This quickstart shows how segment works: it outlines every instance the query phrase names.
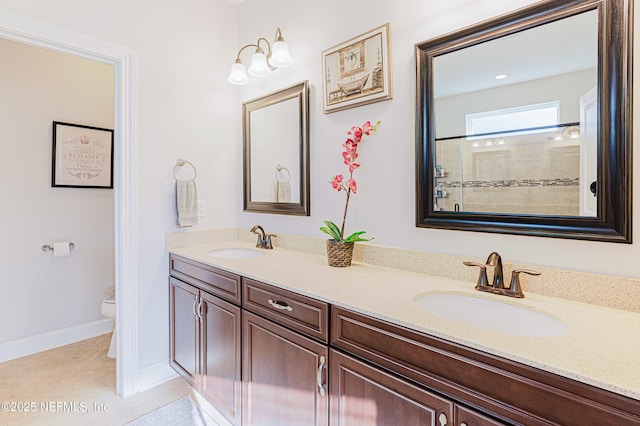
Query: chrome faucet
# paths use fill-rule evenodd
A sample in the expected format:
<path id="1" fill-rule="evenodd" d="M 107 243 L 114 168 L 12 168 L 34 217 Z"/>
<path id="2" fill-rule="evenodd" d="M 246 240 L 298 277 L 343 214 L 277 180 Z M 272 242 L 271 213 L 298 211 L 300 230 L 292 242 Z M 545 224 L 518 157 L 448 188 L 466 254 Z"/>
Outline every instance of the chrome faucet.
<path id="1" fill-rule="evenodd" d="M 518 298 L 524 298 L 519 278 L 521 273 L 525 273 L 531 275 L 540 275 L 540 272 L 531 270 L 521 269 L 513 270 L 511 280 L 509 287 L 504 287 L 503 268 L 501 257 L 497 252 L 492 252 L 487 259 L 485 264 L 470 262 L 462 262 L 467 266 L 475 266 L 480 268 L 480 272 L 477 283 L 475 287 L 476 290 Z M 493 282 L 489 283 L 486 268 L 493 267 Z"/>
<path id="2" fill-rule="evenodd" d="M 258 236 L 257 241 L 256 247 L 266 249 L 273 249 L 272 240 L 271 242 L 271 237 L 276 237 L 276 234 L 266 234 L 263 228 L 259 225 L 255 225 L 250 231 Z"/>

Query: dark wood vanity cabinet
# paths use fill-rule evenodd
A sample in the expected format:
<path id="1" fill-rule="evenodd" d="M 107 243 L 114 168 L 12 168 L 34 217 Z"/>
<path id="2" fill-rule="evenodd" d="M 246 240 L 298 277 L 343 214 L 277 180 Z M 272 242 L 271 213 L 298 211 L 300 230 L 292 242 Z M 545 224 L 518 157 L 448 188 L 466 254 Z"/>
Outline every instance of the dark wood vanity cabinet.
<path id="1" fill-rule="evenodd" d="M 240 287 L 240 277 L 223 271 L 219 271 L 176 256 L 171 256 L 170 298 L 171 350 L 170 362 L 172 367 L 231 423 L 237 425 L 241 424 L 241 308 L 232 302 L 239 303 Z M 221 296 L 232 301 L 223 300 Z"/>
<path id="2" fill-rule="evenodd" d="M 490 354 L 333 306 L 331 312 L 331 346 L 356 356 L 368 363 L 389 371 L 454 402 L 455 424 L 480 425 L 511 424 L 532 425 L 640 425 L 640 402 L 617 394 Z M 332 380 L 331 386 L 337 386 Z"/>
<path id="3" fill-rule="evenodd" d="M 319 426 L 328 424 L 329 395 L 327 383 L 329 355 L 328 340 L 328 304 L 249 279 L 243 279 L 243 425 Z"/>
<path id="4" fill-rule="evenodd" d="M 507 425 L 640 425 L 640 401 L 636 400 L 484 352 L 357 313 L 271 285 L 245 278 L 171 254 L 170 300 L 171 330 L 171 365 L 182 376 L 234 425 L 330 425 L 335 426 L 422 425 L 490 426 Z"/>

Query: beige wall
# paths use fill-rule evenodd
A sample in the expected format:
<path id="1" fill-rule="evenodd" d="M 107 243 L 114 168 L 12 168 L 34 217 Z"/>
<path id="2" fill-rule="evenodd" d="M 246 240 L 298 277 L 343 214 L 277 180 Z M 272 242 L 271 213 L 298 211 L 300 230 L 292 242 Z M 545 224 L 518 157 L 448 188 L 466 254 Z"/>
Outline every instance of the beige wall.
<path id="1" fill-rule="evenodd" d="M 52 120 L 89 126 L 114 129 L 114 71 L 112 66 L 7 40 L 0 39 L 0 144 L 3 160 L 0 169 L 0 196 L 3 200 L 0 254 L 3 266 L 0 303 L 0 343 L 79 325 L 103 318 L 100 311 L 103 291 L 114 284 L 114 201 L 112 189 L 100 189 L 51 187 Z M 71 241 L 76 245 L 69 257 L 53 258 L 52 254 L 41 252 L 41 246 L 57 241 Z"/>

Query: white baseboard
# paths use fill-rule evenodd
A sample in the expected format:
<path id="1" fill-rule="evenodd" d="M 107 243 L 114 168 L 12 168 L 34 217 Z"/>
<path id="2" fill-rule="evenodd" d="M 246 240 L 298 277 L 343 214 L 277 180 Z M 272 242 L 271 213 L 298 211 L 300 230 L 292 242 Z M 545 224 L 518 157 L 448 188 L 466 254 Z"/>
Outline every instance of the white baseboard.
<path id="1" fill-rule="evenodd" d="M 8 361 L 14 359 L 51 349 L 113 332 L 114 320 L 110 318 L 102 319 L 66 328 L 45 333 L 0 344 L 0 362 Z"/>
<path id="2" fill-rule="evenodd" d="M 171 367 L 168 360 L 165 362 L 161 362 L 139 370 L 138 377 L 138 391 L 142 392 L 179 376 Z"/>

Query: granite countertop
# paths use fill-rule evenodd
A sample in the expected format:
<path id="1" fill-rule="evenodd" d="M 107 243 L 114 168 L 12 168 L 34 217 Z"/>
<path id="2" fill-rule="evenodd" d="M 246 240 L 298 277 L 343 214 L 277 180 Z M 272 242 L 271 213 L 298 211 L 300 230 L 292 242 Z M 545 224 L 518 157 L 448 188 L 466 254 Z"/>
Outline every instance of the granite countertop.
<path id="1" fill-rule="evenodd" d="M 282 248 L 264 251 L 265 255 L 251 258 L 233 259 L 216 258 L 206 254 L 212 250 L 235 247 L 255 248 L 254 244 L 242 241 L 231 240 L 169 249 L 169 252 L 247 277 L 286 289 L 370 316 L 490 353 L 639 400 L 640 394 L 640 314 L 527 293 L 525 299 L 516 299 L 474 291 L 474 282 L 466 282 L 361 263 L 355 263 L 349 268 L 334 268 L 327 265 L 325 256 Z M 427 313 L 413 303 L 414 296 L 431 291 L 446 291 L 519 305 L 550 314 L 567 325 L 568 331 L 560 336 L 548 337 L 534 337 L 516 336 L 470 326 Z"/>

